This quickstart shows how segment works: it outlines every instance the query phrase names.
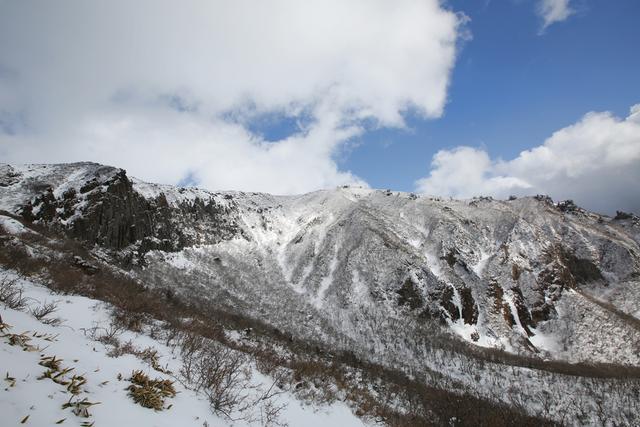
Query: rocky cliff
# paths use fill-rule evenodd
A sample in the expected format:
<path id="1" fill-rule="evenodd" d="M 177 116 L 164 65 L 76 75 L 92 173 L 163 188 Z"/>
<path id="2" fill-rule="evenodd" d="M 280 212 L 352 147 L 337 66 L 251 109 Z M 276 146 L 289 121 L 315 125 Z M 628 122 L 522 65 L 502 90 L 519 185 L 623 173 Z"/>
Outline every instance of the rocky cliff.
<path id="1" fill-rule="evenodd" d="M 211 244 L 236 236 L 240 231 L 236 224 L 233 206 L 229 203 L 219 203 L 213 195 L 207 195 L 206 199 L 196 197 L 189 201 L 170 205 L 163 193 L 146 198 L 138 192 L 124 170 L 90 163 L 77 163 L 53 167 L 45 165 L 31 165 L 20 167 L 4 165 L 0 171 L 0 189 L 4 208 L 28 221 L 56 229 L 68 236 L 86 243 L 126 254 L 134 261 L 142 259 L 141 255 L 151 250 L 174 251 L 196 244 Z"/>

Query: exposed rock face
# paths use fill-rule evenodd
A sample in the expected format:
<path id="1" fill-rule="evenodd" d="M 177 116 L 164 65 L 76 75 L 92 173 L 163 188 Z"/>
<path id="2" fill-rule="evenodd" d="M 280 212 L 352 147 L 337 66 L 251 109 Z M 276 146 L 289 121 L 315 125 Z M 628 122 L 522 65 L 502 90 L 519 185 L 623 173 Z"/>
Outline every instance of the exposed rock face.
<path id="1" fill-rule="evenodd" d="M 10 165 L 0 165 L 0 187 L 7 187 L 11 185 L 16 184 L 20 179 L 20 174 L 15 171 Z"/>
<path id="2" fill-rule="evenodd" d="M 24 207 L 21 212 L 22 217 L 31 222 L 37 222 L 54 226 L 62 230 L 71 237 L 108 248 L 119 250 L 144 239 L 154 236 L 160 241 L 170 242 L 170 234 L 161 227 L 157 227 L 158 219 L 168 216 L 162 206 L 152 201 L 147 201 L 132 190 L 132 186 L 124 171 L 119 170 L 108 179 L 101 182 L 94 178 L 77 190 L 72 187 L 62 193 L 61 197 L 55 197 L 52 187 L 47 188 L 41 195 L 37 196 Z M 172 249 L 170 244 L 165 244 L 162 249 Z"/>
<path id="3" fill-rule="evenodd" d="M 214 243 L 234 236 L 240 232 L 234 220 L 233 207 L 228 204 L 218 204 L 213 196 L 206 200 L 198 198 L 175 205 L 169 205 L 164 194 L 160 193 L 152 198 L 146 198 L 134 189 L 133 184 L 124 170 L 87 163 L 64 165 L 78 176 L 74 180 L 70 180 L 58 170 L 29 177 L 39 166 L 32 166 L 27 171 L 27 178 L 19 183 L 20 173 L 13 168 L 5 170 L 1 182 L 13 182 L 13 186 L 23 187 L 13 192 L 22 191 L 30 197 L 15 211 L 27 221 L 49 226 L 63 232 L 69 237 L 115 251 L 127 250 L 143 254 L 151 250 L 175 251 L 199 243 Z"/>

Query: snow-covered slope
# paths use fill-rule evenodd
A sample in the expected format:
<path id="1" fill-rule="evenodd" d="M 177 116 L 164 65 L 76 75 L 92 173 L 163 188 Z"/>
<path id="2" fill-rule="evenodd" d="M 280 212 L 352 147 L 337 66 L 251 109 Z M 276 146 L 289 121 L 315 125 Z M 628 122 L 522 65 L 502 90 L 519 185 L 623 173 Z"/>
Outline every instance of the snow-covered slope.
<path id="1" fill-rule="evenodd" d="M 498 350 L 524 357 L 510 364 L 526 366 L 547 360 L 640 366 L 640 218 L 626 213 L 613 218 L 582 210 L 570 202 L 555 203 L 543 196 L 501 201 L 488 198 L 453 200 L 397 192 L 344 187 L 297 196 L 275 196 L 261 193 L 219 192 L 152 184 L 128 177 L 122 170 L 89 163 L 62 165 L 1 166 L 0 171 L 0 208 L 31 224 L 44 225 L 88 244 L 94 257 L 123 269 L 149 287 L 169 291 L 192 301 L 203 301 L 261 321 L 296 338 L 354 352 L 357 357 L 419 376 L 441 371 L 453 381 L 464 383 L 480 395 L 497 392 L 496 399 L 508 402 L 512 378 L 501 376 Z M 566 379 L 561 381 L 540 371 L 537 386 L 523 391 L 531 400 L 555 382 L 561 388 L 572 388 L 577 395 L 589 396 L 585 384 Z M 498 361 L 490 368 L 483 362 L 476 368 L 494 370 L 499 380 L 477 382 L 477 373 L 467 367 L 478 363 L 476 359 Z M 459 365 L 445 363 L 452 351 L 465 361 Z M 20 227 L 5 215 L 3 228 Z M 564 410 L 558 403 L 555 417 Z"/>
<path id="2" fill-rule="evenodd" d="M 0 333 L 0 352 L 2 383 L 0 394 L 0 411 L 3 425 L 18 425 L 45 426 L 59 424 L 67 426 L 114 426 L 118 425 L 159 426 L 263 426 L 258 412 L 252 415 L 253 421 L 241 420 L 233 422 L 212 413 L 206 397 L 185 387 L 179 374 L 182 362 L 179 350 L 143 333 L 119 330 L 112 334 L 109 307 L 102 302 L 78 296 L 53 294 L 49 289 L 16 276 L 11 271 L 0 271 L 0 281 L 15 281 L 27 303 L 21 310 L 3 307 L 0 312 L 3 323 Z M 323 427 L 328 425 L 351 426 L 365 426 L 363 422 L 352 414 L 346 405 L 338 403 L 327 406 L 307 406 L 287 391 L 277 396 L 275 404 L 284 405 L 279 421 L 282 425 Z M 137 405 L 129 395 L 127 388 L 132 384 L 129 379 L 134 371 L 139 371 L 152 378 L 172 381 L 176 395 L 166 397 L 163 410 L 154 410 Z M 261 374 L 254 368 L 251 374 L 256 389 L 249 391 L 254 394 L 268 388 L 273 380 Z M 57 310 L 39 320 L 31 313 L 47 303 L 54 303 Z M 126 354 L 119 354 L 112 344 L 113 340 L 130 344 Z M 148 357 L 145 361 L 141 354 L 154 354 L 154 361 L 162 372 L 156 370 Z M 48 370 L 52 375 L 44 376 Z M 110 340 L 103 339 L 109 334 Z"/>
<path id="3" fill-rule="evenodd" d="M 168 285 L 177 279 L 171 273 L 191 279 L 181 281 L 205 298 L 218 298 L 224 291 L 230 304 L 260 312 L 282 327 L 288 322 L 303 326 L 297 332 L 311 336 L 324 332 L 329 340 L 336 336 L 355 342 L 364 352 L 381 351 L 391 342 L 415 339 L 426 322 L 444 323 L 459 337 L 476 345 L 574 361 L 639 364 L 640 337 L 638 327 L 640 250 L 633 234 L 639 232 L 637 219 L 619 221 L 579 210 L 564 212 L 544 199 L 529 198 L 505 202 L 488 200 L 454 201 L 372 190 L 343 188 L 295 197 L 276 197 L 252 194 L 230 194 L 244 236 L 210 245 L 188 247 L 173 253 L 155 251 L 148 254 L 146 269 L 140 273 L 152 283 Z M 402 325 L 403 334 L 397 334 L 397 325 Z"/>
<path id="4" fill-rule="evenodd" d="M 420 340 L 420 329 L 427 323 L 443 323 L 459 337 L 477 345 L 575 361 L 612 362 L 640 365 L 640 319 L 640 222 L 636 216 L 614 220 L 567 204 L 555 205 L 545 197 L 500 201 L 485 199 L 455 201 L 395 192 L 353 188 L 341 188 L 288 197 L 254 193 L 218 192 L 151 184 L 127 178 L 123 170 L 87 163 L 63 165 L 3 166 L 0 175 L 1 188 L 0 203 L 4 210 L 70 231 L 72 236 L 142 258 L 145 266 L 135 272 L 153 286 L 172 287 L 179 281 L 177 292 L 192 293 L 247 312 L 300 335 L 320 336 L 329 341 L 344 341 L 366 353 L 381 351 L 391 341 Z M 100 219 L 92 222 L 96 206 L 100 206 Z M 120 204 L 131 212 L 117 212 Z M 393 325 L 403 324 L 400 335 Z"/>

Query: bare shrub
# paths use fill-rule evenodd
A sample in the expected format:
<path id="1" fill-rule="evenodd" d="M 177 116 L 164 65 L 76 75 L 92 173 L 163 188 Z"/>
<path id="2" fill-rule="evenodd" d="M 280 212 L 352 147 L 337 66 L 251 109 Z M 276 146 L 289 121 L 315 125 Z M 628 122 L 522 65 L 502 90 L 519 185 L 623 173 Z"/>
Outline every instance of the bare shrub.
<path id="1" fill-rule="evenodd" d="M 50 303 L 45 302 L 39 306 L 30 308 L 30 314 L 38 320 L 42 320 L 44 318 L 57 311 L 57 302 L 48 302 Z"/>
<path id="2" fill-rule="evenodd" d="M 286 409 L 286 404 L 277 404 L 270 400 L 266 400 L 260 407 L 260 415 L 259 419 L 260 425 L 267 427 L 270 426 L 287 426 L 287 423 L 281 421 L 281 414 L 284 409 Z"/>
<path id="3" fill-rule="evenodd" d="M 4 304 L 8 308 L 16 310 L 22 310 L 26 308 L 29 300 L 28 298 L 23 296 L 23 290 L 19 283 L 19 278 L 11 278 L 5 275 L 0 280 L 0 302 Z"/>
<path id="4" fill-rule="evenodd" d="M 214 413 L 223 415 L 231 419 L 236 412 L 240 413 L 246 410 L 249 397 L 247 391 L 253 388 L 250 382 L 250 372 L 246 355 L 210 341 L 201 341 L 201 337 L 196 338 L 188 334 L 185 338 L 186 347 L 181 352 L 183 363 L 180 373 L 196 390 L 203 393 L 208 399 Z"/>
<path id="5" fill-rule="evenodd" d="M 279 395 L 285 392 L 281 387 L 288 374 L 284 369 L 281 368 L 277 370 L 275 369 L 271 371 L 273 381 L 269 388 L 265 391 L 257 398 L 256 403 L 260 404 L 259 422 L 263 426 L 278 426 L 282 427 L 287 426 L 287 423 L 281 421 L 281 413 L 286 409 L 287 405 L 286 403 L 278 403 L 275 398 Z"/>
<path id="6" fill-rule="evenodd" d="M 147 321 L 147 316 L 143 313 L 127 310 L 117 308 L 113 311 L 112 316 L 114 322 L 123 328 L 129 330 L 136 332 L 142 332 L 144 326 Z"/>
<path id="7" fill-rule="evenodd" d="M 106 327 L 100 327 L 95 321 L 91 328 L 81 328 L 82 332 L 91 339 L 102 343 L 106 345 L 110 345 L 116 347 L 120 346 L 119 336 L 126 331 L 124 328 L 116 322 L 112 322 Z"/>
<path id="8" fill-rule="evenodd" d="M 45 302 L 39 306 L 30 308 L 29 311 L 31 315 L 41 322 L 53 326 L 59 326 L 63 321 L 60 317 L 49 317 L 58 310 L 58 304 L 57 300 L 52 302 Z"/>
<path id="9" fill-rule="evenodd" d="M 189 384 L 195 383 L 196 379 L 196 364 L 198 360 L 198 356 L 203 350 L 205 343 L 204 338 L 199 335 L 188 333 L 184 333 L 180 342 L 180 352 L 182 359 L 182 366 L 180 370 L 180 373 L 186 383 Z"/>

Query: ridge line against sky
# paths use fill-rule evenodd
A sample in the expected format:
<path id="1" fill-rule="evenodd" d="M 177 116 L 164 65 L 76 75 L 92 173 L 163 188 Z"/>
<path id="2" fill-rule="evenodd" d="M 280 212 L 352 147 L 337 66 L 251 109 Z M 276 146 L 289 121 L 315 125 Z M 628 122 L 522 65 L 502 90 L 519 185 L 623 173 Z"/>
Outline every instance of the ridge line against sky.
<path id="1" fill-rule="evenodd" d="M 640 17 L 640 5 L 632 0 L 604 4 L 595 0 L 514 0 L 477 2 L 424 0 L 355 0 L 236 2 L 193 0 L 177 3 L 143 0 L 133 3 L 119 0 L 108 3 L 66 0 L 57 2 L 1 0 L 0 5 L 0 161 L 7 163 L 93 161 L 126 168 L 132 175 L 154 182 L 288 194 L 347 184 L 354 184 L 457 196 L 549 193 L 556 198 L 571 198 L 589 208 L 610 213 L 619 208 L 639 212 L 640 122 L 638 118 L 640 58 L 631 54 L 640 35 L 635 23 Z"/>

